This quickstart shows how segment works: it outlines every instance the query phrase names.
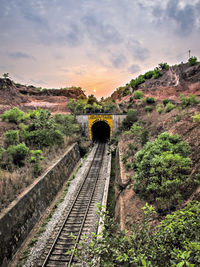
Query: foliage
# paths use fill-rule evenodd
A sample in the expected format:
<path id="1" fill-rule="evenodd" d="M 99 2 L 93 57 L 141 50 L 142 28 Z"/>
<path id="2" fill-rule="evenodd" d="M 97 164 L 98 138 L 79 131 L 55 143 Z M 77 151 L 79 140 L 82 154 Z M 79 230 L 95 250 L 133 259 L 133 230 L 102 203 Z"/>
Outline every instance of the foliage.
<path id="1" fill-rule="evenodd" d="M 171 100 L 169 99 L 165 99 L 162 101 L 164 106 L 165 106 L 169 103 L 171 103 Z"/>
<path id="2" fill-rule="evenodd" d="M 200 124 L 200 113 L 199 115 L 196 111 L 194 116 L 192 116 L 192 118 L 194 123 L 199 124 Z"/>
<path id="3" fill-rule="evenodd" d="M 141 224 L 133 224 L 131 230 L 128 235 L 126 231 L 120 231 L 119 228 L 114 219 L 109 216 L 107 212 L 100 210 L 99 214 L 104 220 L 104 224 L 103 231 L 98 235 L 93 233 L 90 242 L 86 239 L 82 241 L 79 248 L 76 252 L 81 262 L 87 264 L 87 266 L 124 266 L 126 267 L 131 266 L 135 267 L 144 266 L 148 267 L 189 266 L 199 266 L 200 262 L 199 254 L 200 248 L 200 228 L 199 224 L 200 208 L 199 202 L 191 202 L 184 209 L 175 212 L 165 218 L 157 228 L 152 227 L 152 221 L 156 215 L 153 207 L 147 204 L 142 208 L 143 212 L 143 216 Z"/>
<path id="4" fill-rule="evenodd" d="M 51 115 L 50 111 L 46 110 L 41 110 L 41 111 L 37 117 L 33 119 L 27 130 L 23 133 L 23 137 L 26 143 L 30 146 L 36 146 L 40 148 L 45 146 L 60 145 L 64 143 L 64 136 L 62 132 L 58 129 L 57 130 L 56 124 L 53 118 Z"/>
<path id="5" fill-rule="evenodd" d="M 182 197 L 182 194 L 185 188 L 186 184 L 185 182 L 190 172 L 191 165 L 191 161 L 188 157 L 190 154 L 190 148 L 188 144 L 182 141 L 178 135 L 171 136 L 169 133 L 166 132 L 161 134 L 152 142 L 148 142 L 140 151 L 136 153 L 134 162 L 133 167 L 135 174 L 135 180 L 134 189 L 141 197 L 146 199 L 151 202 L 155 202 L 157 206 L 160 210 L 169 209 L 173 207 L 178 204 Z"/>
<path id="6" fill-rule="evenodd" d="M 130 86 L 134 89 L 137 89 L 139 85 L 145 82 L 145 79 L 143 75 L 138 76 L 136 79 L 132 79 L 130 82 Z"/>
<path id="7" fill-rule="evenodd" d="M 123 120 L 122 125 L 123 129 L 130 129 L 131 125 L 135 122 L 137 121 L 137 114 L 135 110 L 133 109 L 129 109 L 127 113 L 126 118 Z"/>
<path id="8" fill-rule="evenodd" d="M 162 76 L 162 74 L 159 68 L 155 68 L 154 71 L 154 73 L 152 77 L 154 79 L 160 78 L 158 77 Z"/>
<path id="9" fill-rule="evenodd" d="M 147 79 L 151 79 L 153 77 L 154 73 L 154 71 L 152 70 L 150 71 L 149 71 L 144 74 L 144 78 Z"/>
<path id="10" fill-rule="evenodd" d="M 193 56 L 194 57 L 190 57 L 188 61 L 191 66 L 195 65 L 197 62 L 197 57 Z"/>
<path id="11" fill-rule="evenodd" d="M 19 143 L 19 130 L 10 130 L 6 132 L 5 133 L 5 140 L 6 146 L 13 145 L 15 145 Z"/>
<path id="12" fill-rule="evenodd" d="M 0 146 L 0 161 L 2 157 L 2 153 L 6 150 L 4 148 Z"/>
<path id="13" fill-rule="evenodd" d="M 40 150 L 32 150 L 30 151 L 31 153 L 30 163 L 33 165 L 33 171 L 34 175 L 39 175 L 41 173 L 42 169 L 41 162 L 44 158 L 42 155 L 42 151 Z"/>
<path id="14" fill-rule="evenodd" d="M 165 111 L 167 113 L 174 109 L 176 106 L 169 102 L 166 104 Z"/>
<path id="15" fill-rule="evenodd" d="M 146 112 L 151 112 L 153 109 L 153 107 L 151 106 L 146 106 L 145 109 Z"/>
<path id="16" fill-rule="evenodd" d="M 19 109 L 20 108 L 15 107 L 14 108 L 4 112 L 0 117 L 1 117 L 3 121 L 13 122 L 17 124 L 19 122 L 23 119 L 24 113 L 24 112 Z"/>
<path id="17" fill-rule="evenodd" d="M 5 73 L 2 75 L 4 79 L 10 78 L 9 77 L 9 73 Z"/>
<path id="18" fill-rule="evenodd" d="M 56 129 L 58 129 L 64 134 L 67 136 L 72 136 L 76 134 L 78 135 L 81 131 L 80 127 L 77 123 L 74 115 L 66 115 L 56 114 L 55 117 Z"/>
<path id="19" fill-rule="evenodd" d="M 121 95 L 125 96 L 129 95 L 131 93 L 129 88 L 127 87 L 125 87 L 123 91 L 123 94 Z"/>
<path id="20" fill-rule="evenodd" d="M 134 94 L 134 98 L 136 99 L 140 99 L 144 97 L 144 94 L 140 91 L 135 91 Z"/>
<path id="21" fill-rule="evenodd" d="M 185 108 L 192 105 L 198 104 L 200 101 L 195 97 L 197 96 L 193 95 L 192 94 L 187 97 L 183 94 L 181 95 L 180 96 L 180 100 L 182 108 Z"/>
<path id="22" fill-rule="evenodd" d="M 168 70 L 169 70 L 169 66 L 165 61 L 164 63 L 160 63 L 159 65 L 160 69 L 165 70 L 163 69 Z"/>
<path id="23" fill-rule="evenodd" d="M 146 97 L 145 101 L 146 101 L 147 104 L 151 104 L 155 103 L 155 98 L 151 97 Z"/>
<path id="24" fill-rule="evenodd" d="M 156 107 L 156 111 L 160 114 L 162 113 L 163 109 L 163 105 L 162 104 L 158 104 Z"/>
<path id="25" fill-rule="evenodd" d="M 20 166 L 24 164 L 24 161 L 29 152 L 29 148 L 23 143 L 20 143 L 20 144 L 9 146 L 7 150 L 7 153 L 12 156 L 14 164 L 18 165 Z"/>

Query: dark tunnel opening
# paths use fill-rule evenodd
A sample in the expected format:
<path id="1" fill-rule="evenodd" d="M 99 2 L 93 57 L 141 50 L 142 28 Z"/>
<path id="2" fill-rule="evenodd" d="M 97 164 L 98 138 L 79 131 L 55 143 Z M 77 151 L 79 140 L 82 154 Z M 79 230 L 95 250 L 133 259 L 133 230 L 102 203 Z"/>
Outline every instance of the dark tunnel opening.
<path id="1" fill-rule="evenodd" d="M 91 129 L 92 131 L 92 140 L 95 142 L 107 142 L 110 138 L 110 127 L 106 122 L 102 121 L 99 121 L 94 123 Z"/>

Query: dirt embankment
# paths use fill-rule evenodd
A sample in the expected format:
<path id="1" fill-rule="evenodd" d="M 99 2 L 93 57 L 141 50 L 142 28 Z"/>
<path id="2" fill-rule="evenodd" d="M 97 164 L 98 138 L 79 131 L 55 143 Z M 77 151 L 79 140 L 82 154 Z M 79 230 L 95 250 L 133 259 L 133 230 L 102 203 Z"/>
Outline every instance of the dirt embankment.
<path id="1" fill-rule="evenodd" d="M 200 124 L 194 123 L 192 117 L 196 112 L 200 115 L 200 103 L 194 106 L 186 109 L 177 108 L 168 113 L 159 114 L 156 110 L 148 114 L 140 113 L 139 120 L 145 121 L 145 128 L 150 132 L 150 141 L 154 140 L 160 133 L 167 131 L 172 134 L 179 134 L 183 140 L 191 146 L 191 154 L 192 166 L 190 175 L 194 180 L 196 174 L 200 174 L 200 135 Z M 120 222 L 122 228 L 129 228 L 134 222 L 138 222 L 141 218 L 141 207 L 145 205 L 145 200 L 140 200 L 132 188 L 131 184 L 134 182 L 134 172 L 131 170 L 126 170 L 125 166 L 121 160 L 121 169 L 122 179 L 118 179 L 116 182 L 116 193 L 117 199 L 116 212 L 116 216 Z M 124 153 L 125 155 L 129 149 L 129 144 L 131 143 L 137 146 L 138 150 L 142 147 L 134 136 L 124 135 L 120 138 L 119 146 L 118 144 L 122 161 Z M 189 200 L 196 200 L 200 201 L 200 187 L 193 186 L 191 185 L 185 193 L 184 200 L 181 204 L 183 207 Z M 134 151 L 127 161 L 131 163 L 134 161 Z"/>
<path id="2" fill-rule="evenodd" d="M 72 97 L 74 99 L 85 98 L 86 96 L 81 88 L 77 87 L 68 88 L 60 89 L 49 89 L 39 90 L 33 86 L 26 86 L 15 83 L 9 79 L 0 79 L 0 113 L 4 112 L 4 111 L 14 107 L 15 105 L 23 110 L 40 108 L 49 109 L 53 113 L 63 113 L 67 114 L 69 111 L 66 105 Z"/>

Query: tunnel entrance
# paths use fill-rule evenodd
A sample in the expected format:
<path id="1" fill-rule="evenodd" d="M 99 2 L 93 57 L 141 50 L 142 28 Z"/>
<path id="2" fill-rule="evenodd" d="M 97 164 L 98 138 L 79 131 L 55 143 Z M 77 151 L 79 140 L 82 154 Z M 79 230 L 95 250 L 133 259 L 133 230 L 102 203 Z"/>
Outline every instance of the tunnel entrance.
<path id="1" fill-rule="evenodd" d="M 92 126 L 91 131 L 92 129 L 92 140 L 98 142 L 105 142 L 109 140 L 110 138 L 110 126 L 104 121 L 99 121 L 95 122 Z"/>

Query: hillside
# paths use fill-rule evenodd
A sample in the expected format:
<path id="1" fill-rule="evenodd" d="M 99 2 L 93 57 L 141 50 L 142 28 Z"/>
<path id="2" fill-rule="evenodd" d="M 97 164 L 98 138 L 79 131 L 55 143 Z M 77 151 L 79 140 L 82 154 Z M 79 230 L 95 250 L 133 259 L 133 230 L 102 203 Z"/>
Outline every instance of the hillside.
<path id="1" fill-rule="evenodd" d="M 179 101 L 180 94 L 188 95 L 193 94 L 200 97 L 200 65 L 198 64 L 192 65 L 188 63 L 184 63 L 186 64 L 182 64 L 169 67 L 169 69 L 163 69 L 161 68 L 160 72 L 162 76 L 155 78 L 145 78 L 145 74 L 139 76 L 140 80 L 136 87 L 134 83 L 132 87 L 131 85 L 133 80 L 124 87 L 120 87 L 111 95 L 111 99 L 115 99 L 117 103 L 121 103 L 126 102 L 130 99 L 133 91 L 138 90 L 142 91 L 145 96 L 154 97 L 161 100 L 167 98 L 175 101 Z M 137 78 L 134 80 L 138 80 Z"/>
<path id="2" fill-rule="evenodd" d="M 122 163 L 122 171 L 123 175 L 122 179 L 117 181 L 115 186 L 117 199 L 116 212 L 116 217 L 120 223 L 122 228 L 130 228 L 133 223 L 141 220 L 141 208 L 147 201 L 154 205 L 161 213 L 161 219 L 163 214 L 168 213 L 175 209 L 182 207 L 191 200 L 200 200 L 199 173 L 200 175 L 200 160 L 199 156 L 200 152 L 200 80 L 200 65 L 196 64 L 192 66 L 188 63 L 170 67 L 168 70 L 164 69 L 161 70 L 161 76 L 156 79 L 151 78 L 145 80 L 135 88 L 130 86 L 131 82 L 122 88 L 118 88 L 111 96 L 119 106 L 121 110 L 129 111 L 134 110 L 137 118 L 134 122 L 124 128 L 121 134 L 117 137 L 119 141 L 118 145 L 120 152 Z M 181 186 L 182 193 L 182 198 L 172 207 L 168 208 L 164 211 L 159 202 L 153 198 L 143 197 L 134 191 L 135 175 L 134 166 L 136 153 L 141 150 L 146 142 L 153 142 L 162 132 L 167 132 L 172 136 L 178 134 L 183 142 L 190 145 L 191 154 L 189 154 L 192 164 L 185 185 Z M 171 196 L 168 196 L 168 201 L 170 201 Z"/>
<path id="3" fill-rule="evenodd" d="M 53 113 L 63 113 L 67 114 L 69 111 L 66 106 L 70 99 L 72 98 L 76 100 L 81 98 L 85 98 L 86 96 L 82 89 L 79 87 L 72 87 L 60 89 L 47 89 L 37 88 L 33 86 L 27 86 L 15 83 L 9 79 L 0 79 L 0 113 L 6 110 L 15 106 L 19 107 L 24 110 L 30 109 L 41 108 L 49 109 Z"/>

